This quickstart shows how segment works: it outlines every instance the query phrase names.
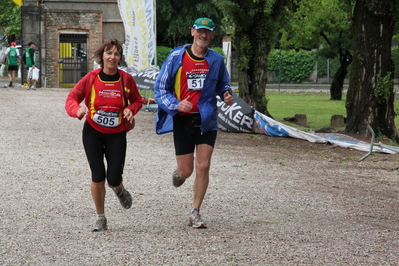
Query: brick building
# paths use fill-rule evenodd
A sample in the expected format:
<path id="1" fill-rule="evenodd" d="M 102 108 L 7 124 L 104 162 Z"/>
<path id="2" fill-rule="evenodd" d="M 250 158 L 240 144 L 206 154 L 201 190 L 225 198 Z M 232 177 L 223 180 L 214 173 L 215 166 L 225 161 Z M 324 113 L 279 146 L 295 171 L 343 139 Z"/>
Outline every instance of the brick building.
<path id="1" fill-rule="evenodd" d="M 125 34 L 124 26 L 119 12 L 117 0 L 93 0 L 85 1 L 71 0 L 67 1 L 63 0 L 44 0 L 40 1 L 32 0 L 24 0 L 24 6 L 22 6 L 22 45 L 24 49 L 31 40 L 36 44 L 38 65 L 40 69 L 40 80 L 37 84 L 42 87 L 61 87 L 70 88 L 82 77 L 94 67 L 94 61 L 92 56 L 99 45 L 110 38 L 117 38 L 124 44 Z M 24 81 L 27 73 L 24 72 L 22 77 Z"/>

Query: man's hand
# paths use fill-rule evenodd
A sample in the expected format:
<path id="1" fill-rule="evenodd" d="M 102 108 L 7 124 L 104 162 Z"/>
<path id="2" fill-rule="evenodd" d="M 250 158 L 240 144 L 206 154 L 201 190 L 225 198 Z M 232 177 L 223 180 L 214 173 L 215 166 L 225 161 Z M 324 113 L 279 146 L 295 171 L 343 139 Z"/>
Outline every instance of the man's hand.
<path id="1" fill-rule="evenodd" d="M 186 96 L 188 97 L 186 98 L 179 103 L 178 106 L 178 110 L 179 112 L 188 113 L 190 110 L 191 112 L 192 107 L 193 107 L 191 102 L 189 102 L 190 96 Z"/>
<path id="2" fill-rule="evenodd" d="M 231 95 L 229 91 L 226 91 L 223 96 L 224 100 L 224 103 L 228 105 L 232 105 L 234 102 L 233 96 Z"/>

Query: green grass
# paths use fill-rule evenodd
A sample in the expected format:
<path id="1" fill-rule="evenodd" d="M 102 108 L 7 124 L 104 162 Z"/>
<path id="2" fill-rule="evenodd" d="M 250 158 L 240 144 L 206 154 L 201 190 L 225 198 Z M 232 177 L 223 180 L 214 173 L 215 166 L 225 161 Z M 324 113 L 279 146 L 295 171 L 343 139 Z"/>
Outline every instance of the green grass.
<path id="1" fill-rule="evenodd" d="M 343 99 L 340 101 L 334 101 L 330 100 L 330 94 L 326 92 L 287 92 L 267 91 L 266 96 L 269 101 L 267 106 L 268 110 L 275 120 L 299 129 L 305 131 L 309 131 L 325 127 L 330 127 L 331 119 L 331 115 L 342 115 L 346 118 L 346 107 L 345 109 L 346 94 L 343 94 Z M 294 114 L 306 114 L 308 124 L 307 128 L 298 126 L 294 124 L 284 121 L 284 118 L 296 116 Z M 399 121 L 399 116 L 395 116 L 395 124 L 398 129 Z M 399 100 L 395 100 L 395 106 L 399 106 Z M 337 128 L 341 130 L 345 128 Z"/>
<path id="2" fill-rule="evenodd" d="M 329 93 L 323 92 L 281 92 L 271 91 L 266 94 L 267 99 L 269 99 L 268 104 L 268 110 L 275 120 L 281 122 L 286 123 L 283 118 L 292 117 L 296 114 L 306 114 L 308 126 L 308 128 L 301 128 L 299 129 L 307 131 L 326 127 L 330 127 L 331 117 L 333 115 L 341 115 L 346 116 L 345 101 L 347 95 L 343 95 L 343 100 L 339 101 L 331 101 Z M 293 126 L 293 124 L 287 122 L 287 124 Z M 299 128 L 297 125 L 293 127 Z"/>
<path id="3" fill-rule="evenodd" d="M 139 90 L 139 91 L 141 95 L 146 97 L 149 98 L 154 98 L 154 94 L 153 90 Z"/>

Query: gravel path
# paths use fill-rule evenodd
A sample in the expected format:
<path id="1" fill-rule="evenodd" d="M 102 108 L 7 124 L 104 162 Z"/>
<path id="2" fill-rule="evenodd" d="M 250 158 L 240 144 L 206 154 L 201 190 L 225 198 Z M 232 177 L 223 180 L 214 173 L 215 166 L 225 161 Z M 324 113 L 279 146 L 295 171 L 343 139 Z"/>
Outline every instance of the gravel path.
<path id="1" fill-rule="evenodd" d="M 64 110 L 64 102 L 69 89 L 40 89 L 31 92 L 20 88 L 0 88 L 0 191 L 0 265 L 399 265 L 399 172 L 390 169 L 399 166 L 399 155 L 376 154 L 358 163 L 364 152 L 311 143 L 295 139 L 273 138 L 262 135 L 234 134 L 219 132 L 211 168 L 211 183 L 201 211 L 209 229 L 194 229 L 187 226 L 187 215 L 191 204 L 193 177 L 178 189 L 171 186 L 171 174 L 175 167 L 174 151 L 171 134 L 157 136 L 153 129 L 154 113 L 142 111 L 136 116 L 136 128 L 128 134 L 128 147 L 125 171 L 125 187 L 132 192 L 133 208 L 124 210 L 108 187 L 106 199 L 106 212 L 109 230 L 102 232 L 89 231 L 96 217 L 89 190 L 90 173 L 81 142 L 82 121 L 68 117 Z"/>

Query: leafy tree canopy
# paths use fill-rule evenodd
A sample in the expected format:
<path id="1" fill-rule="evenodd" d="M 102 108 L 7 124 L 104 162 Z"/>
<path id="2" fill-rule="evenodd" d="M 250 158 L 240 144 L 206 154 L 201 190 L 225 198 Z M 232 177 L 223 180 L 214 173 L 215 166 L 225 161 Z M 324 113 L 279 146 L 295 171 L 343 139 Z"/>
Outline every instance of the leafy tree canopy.
<path id="1" fill-rule="evenodd" d="M 304 48 L 305 49 L 311 49 L 317 46 L 321 48 L 319 54 L 327 58 L 335 58 L 338 53 L 338 49 L 348 50 L 352 50 L 352 43 L 351 24 L 350 20 L 352 7 L 341 0 L 296 0 L 297 10 L 291 14 L 291 23 L 287 23 L 282 30 L 281 45 L 286 48 L 293 47 L 296 49 Z"/>
<path id="2" fill-rule="evenodd" d="M 13 1 L 9 0 L 0 0 L 0 5 L 2 9 L 0 13 L 0 27 L 5 31 L 5 35 L 9 36 L 12 35 L 19 36 L 21 33 L 21 10 L 20 6 L 16 5 Z"/>
<path id="3" fill-rule="evenodd" d="M 215 37 L 215 41 L 219 42 L 220 38 L 224 33 L 221 29 L 221 21 L 222 17 L 220 11 L 212 4 L 210 0 L 187 0 L 183 1 L 179 0 L 157 0 L 156 4 L 157 16 L 157 20 L 156 24 L 157 30 L 157 43 L 160 45 L 166 45 L 175 46 L 193 42 L 189 30 L 196 19 L 202 17 L 207 17 L 212 19 L 215 23 L 217 36 Z"/>

